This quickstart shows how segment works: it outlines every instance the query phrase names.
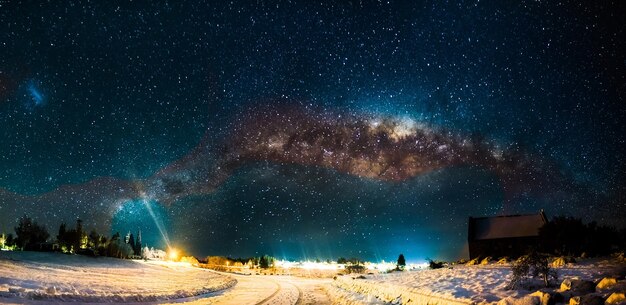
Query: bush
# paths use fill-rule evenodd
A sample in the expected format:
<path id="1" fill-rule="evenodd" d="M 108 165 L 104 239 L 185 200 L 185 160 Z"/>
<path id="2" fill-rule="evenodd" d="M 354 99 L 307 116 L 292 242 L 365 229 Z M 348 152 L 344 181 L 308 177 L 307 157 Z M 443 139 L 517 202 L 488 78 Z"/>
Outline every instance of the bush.
<path id="1" fill-rule="evenodd" d="M 515 289 L 525 285 L 528 280 L 535 278 L 540 278 L 546 288 L 551 285 L 551 280 L 557 281 L 558 279 L 556 271 L 552 269 L 548 263 L 548 259 L 547 256 L 539 254 L 534 251 L 529 254 L 521 257 L 513 263 L 512 270 L 512 277 L 510 282 L 507 287 L 509 289 Z"/>
<path id="2" fill-rule="evenodd" d="M 429 268 L 432 269 L 439 269 L 444 267 L 444 262 L 440 261 L 436 261 L 429 259 L 428 258 Z"/>
<path id="3" fill-rule="evenodd" d="M 362 273 L 365 271 L 365 267 L 362 265 L 349 265 L 345 267 L 345 270 L 347 274 L 354 273 Z"/>

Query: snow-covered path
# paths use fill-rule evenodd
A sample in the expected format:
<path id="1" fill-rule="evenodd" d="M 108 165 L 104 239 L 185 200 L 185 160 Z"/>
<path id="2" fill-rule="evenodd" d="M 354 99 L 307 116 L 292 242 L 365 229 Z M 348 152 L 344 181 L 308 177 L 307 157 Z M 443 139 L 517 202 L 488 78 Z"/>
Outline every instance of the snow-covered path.
<path id="1" fill-rule="evenodd" d="M 276 276 L 254 275 L 245 276 L 239 275 L 232 276 L 237 280 L 237 284 L 231 288 L 217 295 L 208 295 L 192 299 L 178 300 L 167 304 L 176 304 L 195 305 L 204 304 L 227 305 L 241 304 L 242 305 L 267 305 L 271 304 L 280 305 L 331 304 L 329 297 L 325 291 L 325 287 L 332 281 L 328 279 L 309 279 L 287 276 Z"/>

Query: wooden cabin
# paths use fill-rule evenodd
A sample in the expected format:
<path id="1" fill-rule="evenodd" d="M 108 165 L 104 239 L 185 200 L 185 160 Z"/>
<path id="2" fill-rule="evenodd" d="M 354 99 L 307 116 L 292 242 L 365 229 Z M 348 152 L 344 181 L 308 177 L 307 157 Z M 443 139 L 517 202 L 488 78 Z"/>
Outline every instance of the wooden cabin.
<path id="1" fill-rule="evenodd" d="M 537 247 L 539 243 L 539 230 L 547 221 L 546 217 L 543 210 L 536 214 L 518 215 L 512 215 L 489 217 L 470 217 L 468 224 L 468 235 L 469 253 L 470 259 L 489 256 L 494 258 L 505 257 L 518 257 L 525 254 L 531 249 Z"/>

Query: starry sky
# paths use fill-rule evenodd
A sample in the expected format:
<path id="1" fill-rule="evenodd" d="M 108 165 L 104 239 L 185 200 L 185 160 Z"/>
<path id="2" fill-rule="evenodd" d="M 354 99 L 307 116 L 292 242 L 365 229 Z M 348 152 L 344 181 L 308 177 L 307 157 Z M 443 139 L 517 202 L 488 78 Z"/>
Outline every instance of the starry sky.
<path id="1" fill-rule="evenodd" d="M 355 257 L 371 260 L 392 260 L 403 252 L 409 261 L 466 257 L 467 217 L 539 212 L 543 208 L 549 216 L 568 215 L 620 227 L 626 226 L 625 184 L 626 61 L 625 8 L 619 1 L 584 2 L 566 1 L 300 1 L 107 1 L 0 1 L 0 230 L 10 232 L 24 213 L 56 232 L 59 223 L 83 219 L 85 227 L 109 233 L 141 230 L 144 244 L 164 248 L 169 243 L 193 254 L 243 256 L 266 254 L 289 259 Z"/>

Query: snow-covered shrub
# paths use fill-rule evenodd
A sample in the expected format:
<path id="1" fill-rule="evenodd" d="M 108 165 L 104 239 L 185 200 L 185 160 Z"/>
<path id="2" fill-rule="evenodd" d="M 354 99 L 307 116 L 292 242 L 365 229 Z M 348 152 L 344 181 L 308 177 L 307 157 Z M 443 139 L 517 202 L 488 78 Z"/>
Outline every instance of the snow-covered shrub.
<path id="1" fill-rule="evenodd" d="M 526 284 L 530 279 L 539 278 L 543 281 L 544 286 L 547 287 L 550 285 L 552 280 L 556 281 L 558 279 L 556 271 L 551 268 L 545 255 L 541 255 L 535 252 L 530 252 L 532 253 L 523 256 L 513 263 L 512 270 L 512 277 L 508 287 L 510 289 L 515 289 Z"/>

